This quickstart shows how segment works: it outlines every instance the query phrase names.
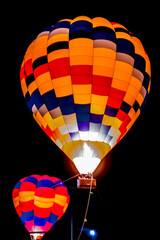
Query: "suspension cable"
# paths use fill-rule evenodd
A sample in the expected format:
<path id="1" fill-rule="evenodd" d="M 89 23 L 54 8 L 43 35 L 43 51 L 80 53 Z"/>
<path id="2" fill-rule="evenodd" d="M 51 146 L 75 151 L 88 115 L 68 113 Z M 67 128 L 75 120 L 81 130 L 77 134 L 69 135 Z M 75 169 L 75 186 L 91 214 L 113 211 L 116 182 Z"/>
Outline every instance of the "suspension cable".
<path id="1" fill-rule="evenodd" d="M 86 220 L 88 211 L 90 200 L 90 199 L 92 192 L 91 193 L 92 187 L 93 176 L 92 174 L 91 180 L 89 192 L 88 200 L 86 209 L 84 218 L 80 233 L 77 240 L 79 240 L 81 236 L 84 226 L 85 223 L 87 219 Z"/>

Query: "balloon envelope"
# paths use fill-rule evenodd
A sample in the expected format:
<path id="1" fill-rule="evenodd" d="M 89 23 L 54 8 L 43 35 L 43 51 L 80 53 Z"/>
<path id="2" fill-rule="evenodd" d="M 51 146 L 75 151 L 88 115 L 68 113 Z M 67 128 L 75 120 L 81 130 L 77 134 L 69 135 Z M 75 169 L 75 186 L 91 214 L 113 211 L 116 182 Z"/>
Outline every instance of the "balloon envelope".
<path id="1" fill-rule="evenodd" d="M 66 210 L 68 206 L 70 198 L 67 188 L 63 182 L 59 179 L 54 177 L 34 175 L 24 178 L 17 183 L 14 188 L 12 194 L 14 206 L 19 216 L 29 233 L 33 236 L 32 239 L 40 239 L 45 233 L 49 231 L 52 226 L 59 220 Z"/>
<path id="2" fill-rule="evenodd" d="M 81 16 L 72 20 L 68 19 L 62 20 L 41 32 L 29 47 L 24 57 L 21 69 L 20 79 L 23 93 L 28 106 L 34 118 L 40 126 L 50 138 L 69 158 L 75 162 L 76 166 L 80 166 L 80 172 L 93 172 L 95 168 L 100 161 L 123 137 L 131 127 L 139 115 L 145 103 L 150 90 L 150 80 L 151 72 L 149 59 L 139 39 L 137 38 L 122 25 L 117 23 L 110 22 L 106 19 L 99 17 L 91 19 L 85 16 Z M 87 167 L 83 168 L 85 162 Z"/>

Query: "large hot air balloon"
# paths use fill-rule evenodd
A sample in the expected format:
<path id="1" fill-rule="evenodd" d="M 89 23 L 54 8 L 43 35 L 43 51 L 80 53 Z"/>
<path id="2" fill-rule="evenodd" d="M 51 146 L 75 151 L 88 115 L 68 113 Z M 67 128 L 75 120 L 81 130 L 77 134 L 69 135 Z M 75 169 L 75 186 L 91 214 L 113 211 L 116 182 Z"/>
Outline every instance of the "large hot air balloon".
<path id="1" fill-rule="evenodd" d="M 25 55 L 21 68 L 20 79 L 23 93 L 28 106 L 34 118 L 40 126 L 50 138 L 75 164 L 80 173 L 92 173 L 106 154 L 118 143 L 129 130 L 141 112 L 150 90 L 150 80 L 151 72 L 149 59 L 139 39 L 137 38 L 122 25 L 118 23 L 110 22 L 106 19 L 99 17 L 91 19 L 85 16 L 79 16 L 72 20 L 68 19 L 61 20 L 54 25 L 41 32 L 29 47 Z"/>
<path id="2" fill-rule="evenodd" d="M 68 206 L 70 198 L 67 188 L 63 182 L 59 179 L 54 177 L 34 175 L 21 179 L 15 186 L 12 194 L 14 206 L 19 216 L 26 228 L 30 234 L 32 240 L 37 240 L 42 238 L 46 232 L 48 232 L 51 228 L 61 217 L 65 212 Z"/>

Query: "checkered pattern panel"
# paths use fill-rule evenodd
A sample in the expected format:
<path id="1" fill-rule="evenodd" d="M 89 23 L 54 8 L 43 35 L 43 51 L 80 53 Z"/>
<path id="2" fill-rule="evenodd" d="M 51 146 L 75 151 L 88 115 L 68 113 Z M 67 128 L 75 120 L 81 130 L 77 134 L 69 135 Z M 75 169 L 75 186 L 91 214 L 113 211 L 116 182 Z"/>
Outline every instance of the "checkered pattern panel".
<path id="1" fill-rule="evenodd" d="M 139 115 L 145 103 L 150 90 L 150 82 L 151 72 L 149 59 L 139 39 L 120 24 L 110 22 L 106 19 L 99 17 L 91 19 L 84 16 L 71 20 L 65 19 L 60 21 L 53 26 L 46 29 L 38 35 L 36 39 L 30 45 L 24 57 L 21 69 L 21 84 L 23 93 L 28 106 L 33 116 L 39 125 L 54 142 L 60 148 L 67 154 L 70 159 L 83 155 L 83 143 L 86 142 L 92 151 L 92 155 L 102 159 L 122 138 L 128 131 Z"/>

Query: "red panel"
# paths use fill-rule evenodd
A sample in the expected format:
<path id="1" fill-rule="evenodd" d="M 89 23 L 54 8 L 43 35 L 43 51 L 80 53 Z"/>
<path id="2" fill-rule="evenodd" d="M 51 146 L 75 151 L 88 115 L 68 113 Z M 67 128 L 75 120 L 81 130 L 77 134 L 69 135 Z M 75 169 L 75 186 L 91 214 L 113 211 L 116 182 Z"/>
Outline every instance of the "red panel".
<path id="1" fill-rule="evenodd" d="M 29 212 L 33 210 L 34 208 L 34 200 L 30 200 L 32 201 L 22 202 L 20 202 L 20 206 L 23 212 Z"/>
<path id="2" fill-rule="evenodd" d="M 42 74 L 48 72 L 49 70 L 48 63 L 41 65 L 34 70 L 34 74 L 35 78 L 36 78 Z"/>
<path id="3" fill-rule="evenodd" d="M 92 88 L 92 94 L 95 94 L 104 96 L 108 96 L 110 91 L 110 86 L 97 85 L 93 85 Z"/>
<path id="4" fill-rule="evenodd" d="M 55 203 L 54 202 L 52 209 L 53 214 L 54 214 L 58 216 L 62 215 L 63 213 L 64 206 L 60 206 L 59 204 Z"/>
<path id="5" fill-rule="evenodd" d="M 71 74 L 73 75 L 77 74 L 75 75 L 80 75 L 78 74 L 82 75 L 86 74 L 87 75 L 92 75 L 93 67 L 92 65 L 74 65 L 70 67 L 71 69 Z"/>
<path id="6" fill-rule="evenodd" d="M 81 74 L 77 75 L 72 75 L 72 79 L 71 77 L 72 81 L 72 84 L 91 84 L 92 82 L 92 75 L 84 75 Z"/>
<path id="7" fill-rule="evenodd" d="M 51 208 L 50 207 L 48 208 L 41 208 L 37 206 L 34 206 L 34 215 L 37 217 L 44 218 L 49 217 L 49 216 L 51 212 Z"/>
<path id="8" fill-rule="evenodd" d="M 47 198 L 54 198 L 55 196 L 55 190 L 51 188 L 47 187 L 39 187 L 37 188 L 36 189 L 35 196 Z"/>
<path id="9" fill-rule="evenodd" d="M 32 74 L 33 73 L 32 60 L 30 59 L 25 62 L 24 66 L 26 77 Z"/>
<path id="10" fill-rule="evenodd" d="M 107 103 L 107 107 L 108 106 L 119 109 L 122 103 L 122 100 L 115 98 L 109 96 Z"/>
<path id="11" fill-rule="evenodd" d="M 25 78 L 24 67 L 21 67 L 20 72 L 20 83 L 24 77 L 25 79 L 26 77 Z"/>
<path id="12" fill-rule="evenodd" d="M 110 87 L 112 82 L 112 78 L 103 76 L 93 75 L 93 86 L 94 84 L 97 85 L 101 85 L 105 86 Z"/>
<path id="13" fill-rule="evenodd" d="M 120 109 L 119 110 L 116 117 L 122 121 L 124 121 L 125 117 L 126 119 L 127 114 Z"/>
<path id="14" fill-rule="evenodd" d="M 120 90 L 115 88 L 111 88 L 109 96 L 123 100 L 126 93 L 126 92 Z"/>
<path id="15" fill-rule="evenodd" d="M 69 63 L 69 59 L 68 57 L 66 58 L 62 58 L 54 60 L 48 63 L 49 65 L 49 69 L 51 76 L 52 79 L 61 77 L 70 75 L 70 68 Z"/>

